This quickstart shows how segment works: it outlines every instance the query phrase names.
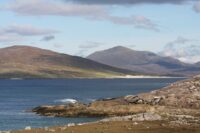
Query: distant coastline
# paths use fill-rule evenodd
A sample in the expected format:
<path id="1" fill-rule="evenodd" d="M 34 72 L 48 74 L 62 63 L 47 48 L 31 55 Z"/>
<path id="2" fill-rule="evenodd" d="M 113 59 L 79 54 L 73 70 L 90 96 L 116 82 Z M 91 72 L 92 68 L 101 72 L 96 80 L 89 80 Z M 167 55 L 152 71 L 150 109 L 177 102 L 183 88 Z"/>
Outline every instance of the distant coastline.
<path id="1" fill-rule="evenodd" d="M 43 80 L 47 79 L 51 80 L 52 79 L 146 79 L 144 78 L 149 79 L 159 79 L 160 77 L 160 79 L 164 78 L 162 79 L 171 78 L 177 78 L 186 79 L 190 77 L 178 76 L 158 76 L 138 75 L 132 76 L 134 75 L 127 75 L 125 76 L 118 76 L 102 77 L 82 77 L 66 78 L 0 78 L 0 80 L 6 79 L 11 80 L 24 80 L 35 79 L 39 79 Z"/>
<path id="2" fill-rule="evenodd" d="M 183 79 L 188 77 L 178 76 L 155 76 L 141 75 L 137 75 L 135 76 L 131 75 L 128 75 L 124 76 L 118 76 L 113 78 L 120 78 L 131 79 L 131 78 L 135 79 L 139 78 L 137 79 L 144 78 L 183 78 Z"/>

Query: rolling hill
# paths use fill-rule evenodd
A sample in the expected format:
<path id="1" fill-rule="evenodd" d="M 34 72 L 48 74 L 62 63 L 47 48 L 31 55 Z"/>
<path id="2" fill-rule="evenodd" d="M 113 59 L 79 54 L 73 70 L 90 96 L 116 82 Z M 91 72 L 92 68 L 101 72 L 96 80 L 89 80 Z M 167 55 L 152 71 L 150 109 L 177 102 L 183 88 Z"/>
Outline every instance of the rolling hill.
<path id="1" fill-rule="evenodd" d="M 66 54 L 62 54 L 47 50 L 34 47 L 26 46 L 11 46 L 13 47 L 9 47 L 0 49 L 0 78 L 101 78 L 105 77 L 124 76 L 128 74 L 133 74 L 133 72 L 129 70 L 126 70 L 113 67 L 92 61 L 91 60 L 75 56 L 71 56 Z"/>
<path id="2" fill-rule="evenodd" d="M 126 69 L 140 73 L 151 74 L 165 75 L 184 76 L 196 75 L 196 74 L 200 73 L 200 66 L 196 65 L 187 64 L 180 61 L 171 57 L 163 57 L 151 52 L 145 51 L 136 51 L 125 47 L 119 46 L 105 50 L 96 52 L 88 56 L 87 58 L 104 64 L 120 68 Z"/>

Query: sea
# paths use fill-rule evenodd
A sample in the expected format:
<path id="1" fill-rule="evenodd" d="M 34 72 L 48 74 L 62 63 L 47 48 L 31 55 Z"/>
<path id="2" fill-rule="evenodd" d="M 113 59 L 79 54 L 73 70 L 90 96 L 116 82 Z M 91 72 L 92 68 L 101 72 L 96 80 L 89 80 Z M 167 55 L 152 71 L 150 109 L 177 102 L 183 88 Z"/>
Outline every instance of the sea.
<path id="1" fill-rule="evenodd" d="M 69 123 L 77 123 L 90 122 L 95 121 L 101 118 L 62 118 L 48 117 L 40 116 L 29 111 L 33 108 L 42 105 L 48 105 L 65 104 L 76 101 L 87 103 L 100 99 L 118 97 L 128 95 L 135 95 L 139 93 L 148 92 L 154 90 L 159 89 L 179 80 L 182 80 L 183 78 L 146 78 L 138 79 L 38 79 L 22 80 L 18 79 L 8 80 L 0 80 L 0 131 L 15 130 L 19 130 L 23 129 L 28 126 L 35 128 L 53 126 L 60 126 L 65 125 Z"/>

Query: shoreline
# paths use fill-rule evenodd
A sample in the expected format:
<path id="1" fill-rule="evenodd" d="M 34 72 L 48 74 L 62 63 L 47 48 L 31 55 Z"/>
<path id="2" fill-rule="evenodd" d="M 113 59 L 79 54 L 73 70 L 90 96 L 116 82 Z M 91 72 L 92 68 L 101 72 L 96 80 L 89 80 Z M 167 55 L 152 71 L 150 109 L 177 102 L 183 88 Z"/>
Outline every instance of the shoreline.
<path id="1" fill-rule="evenodd" d="M 137 126 L 141 124 L 143 130 L 149 131 L 152 126 L 152 129 L 155 133 L 164 129 L 172 130 L 179 130 L 186 129 L 188 132 L 193 129 L 193 132 L 200 131 L 200 100 L 199 102 L 200 94 L 200 77 L 196 76 L 191 79 L 175 82 L 170 85 L 159 90 L 152 91 L 152 92 L 135 95 L 128 95 L 123 97 L 108 99 L 97 100 L 88 104 L 76 103 L 65 105 L 40 106 L 33 109 L 32 112 L 42 116 L 65 117 L 104 117 L 105 119 L 99 121 L 84 123 L 75 124 L 73 123 L 63 126 L 59 126 L 51 127 L 47 128 L 31 129 L 31 127 L 27 127 L 23 130 L 17 131 L 10 131 L 8 132 L 21 133 L 32 133 L 32 131 L 36 131 L 40 133 L 45 133 L 51 130 L 56 133 L 59 133 L 60 129 L 63 128 L 62 132 L 67 132 L 69 130 L 71 131 L 76 129 L 78 131 L 76 133 L 84 128 L 85 132 L 82 133 L 88 133 L 88 127 L 93 127 L 93 133 L 98 126 L 99 128 L 106 133 L 110 133 L 103 130 L 105 125 L 110 124 L 109 131 L 116 131 L 116 125 L 131 124 L 129 128 L 125 127 L 121 127 L 117 130 L 122 130 L 122 133 L 128 133 L 133 129 L 140 133 L 141 129 L 137 129 Z M 149 123 L 148 130 L 145 128 Z M 191 100 L 187 101 L 189 96 Z M 137 122 L 136 126 L 132 125 Z M 128 130 L 131 126 L 131 130 Z M 103 127 L 100 125 L 104 125 Z"/>
<path id="2" fill-rule="evenodd" d="M 33 79 L 42 80 L 53 80 L 57 79 L 55 80 L 59 79 L 63 80 L 72 79 L 171 79 L 169 78 L 173 79 L 178 78 L 182 79 L 186 79 L 190 77 L 178 76 L 151 76 L 139 75 L 135 76 L 129 75 L 125 75 L 127 76 L 119 76 L 103 77 L 83 77 L 67 78 L 0 78 L 0 80 L 35 80 Z"/>
<path id="3" fill-rule="evenodd" d="M 159 78 L 183 78 L 183 79 L 188 77 L 184 77 L 172 76 L 150 76 L 140 75 L 136 76 L 128 75 L 126 76 L 122 76 L 116 77 L 114 78 L 118 78 L 121 79 L 119 78 L 124 79 L 143 79 L 148 78 L 146 79 L 152 78 L 156 78 L 154 79 Z"/>
<path id="4" fill-rule="evenodd" d="M 62 117 L 100 117 L 104 116 L 106 119 L 91 124 L 87 123 L 86 127 L 91 125 L 96 126 L 101 122 L 110 123 L 112 131 L 116 130 L 114 125 L 117 122 L 121 124 L 127 123 L 141 123 L 144 127 L 148 123 L 153 125 L 161 129 L 170 129 L 174 126 L 174 130 L 178 130 L 182 131 L 182 129 L 195 130 L 200 131 L 200 95 L 200 77 L 196 76 L 191 79 L 184 80 L 173 83 L 170 85 L 159 90 L 152 91 L 152 92 L 135 95 L 129 95 L 122 97 L 109 99 L 105 99 L 94 101 L 87 105 L 80 103 L 76 103 L 68 105 L 44 106 L 40 106 L 33 109 L 32 111 L 39 115 L 47 116 Z M 129 133 L 129 131 L 125 131 L 121 133 Z M 157 133 L 158 129 L 152 133 Z M 77 129 L 82 127 L 73 126 L 77 128 Z M 122 126 L 119 130 L 123 129 Z M 134 131 L 137 127 L 134 127 Z M 146 130 L 143 127 L 142 130 Z M 190 98 L 188 101 L 188 97 Z"/>
<path id="5" fill-rule="evenodd" d="M 60 126 L 43 127 L 39 128 L 33 128 L 29 126 L 25 127 L 25 128 L 20 130 L 4 131 L 0 131 L 2 133 L 50 133 L 48 132 L 55 133 L 98 133 L 112 133 L 110 132 L 119 133 L 130 133 L 134 132 L 141 133 L 147 132 L 160 133 L 160 132 L 165 133 L 173 132 L 180 133 L 199 133 L 200 129 L 200 127 L 198 126 L 178 125 L 178 123 L 170 123 L 167 121 L 163 120 L 145 121 L 147 120 L 143 121 L 99 121 L 84 123 L 77 123 L 79 124 L 70 123 L 66 125 Z"/>

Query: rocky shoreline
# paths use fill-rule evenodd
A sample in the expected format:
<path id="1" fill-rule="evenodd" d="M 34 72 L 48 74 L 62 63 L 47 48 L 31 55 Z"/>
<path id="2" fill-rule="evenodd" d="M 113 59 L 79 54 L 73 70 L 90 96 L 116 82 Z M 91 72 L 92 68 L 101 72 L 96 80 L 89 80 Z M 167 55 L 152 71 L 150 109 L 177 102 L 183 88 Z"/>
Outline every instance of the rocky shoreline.
<path id="1" fill-rule="evenodd" d="M 98 100 L 88 104 L 78 103 L 80 102 L 65 105 L 49 106 L 48 105 L 36 107 L 32 111 L 38 114 L 46 116 L 67 117 L 101 117 L 118 116 L 122 116 L 140 113 L 151 112 L 155 112 L 157 113 L 164 108 L 167 108 L 166 111 L 171 111 L 175 108 L 181 110 L 200 110 L 200 77 L 197 76 L 192 79 L 181 81 L 174 83 L 162 89 L 153 91 L 148 93 L 145 93 L 137 95 L 130 95 L 122 97 L 107 99 Z"/>
<path id="2" fill-rule="evenodd" d="M 162 127 L 179 129 L 183 128 L 190 129 L 197 129 L 197 131 L 200 131 L 200 76 L 196 76 L 191 79 L 180 81 L 172 84 L 164 88 L 147 93 L 136 95 L 130 95 L 122 97 L 107 99 L 98 100 L 91 103 L 90 104 L 76 103 L 64 105 L 48 106 L 48 105 L 36 107 L 32 111 L 40 115 L 46 116 L 63 117 L 104 117 L 106 118 L 96 123 L 90 125 L 95 125 L 99 123 L 111 123 L 122 122 L 140 123 L 144 124 L 149 122 L 153 124 L 153 123 L 157 123 L 157 126 Z"/>

